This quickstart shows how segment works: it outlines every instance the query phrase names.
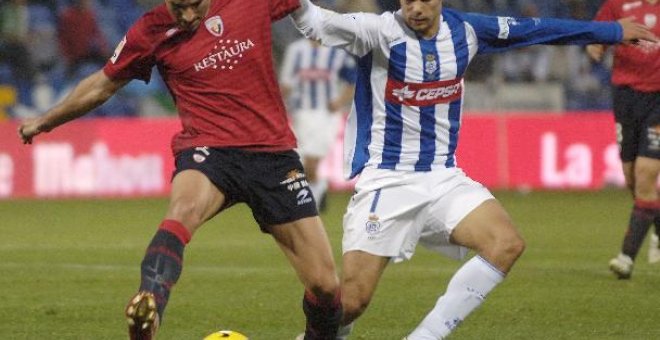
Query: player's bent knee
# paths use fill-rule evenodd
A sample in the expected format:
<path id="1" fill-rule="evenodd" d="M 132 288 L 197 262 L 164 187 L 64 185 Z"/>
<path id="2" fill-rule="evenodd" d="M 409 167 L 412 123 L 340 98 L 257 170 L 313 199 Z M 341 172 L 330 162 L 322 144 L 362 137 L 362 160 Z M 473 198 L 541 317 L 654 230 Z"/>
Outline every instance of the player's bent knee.
<path id="1" fill-rule="evenodd" d="M 193 202 L 187 202 L 183 200 L 178 200 L 171 203 L 167 213 L 167 218 L 179 221 L 190 230 L 193 231 L 199 227 L 204 221 L 204 217 L 201 209 Z"/>
<path id="2" fill-rule="evenodd" d="M 522 254 L 526 247 L 525 242 L 513 228 L 507 231 L 497 234 L 478 252 L 501 270 L 505 272 L 509 270 L 510 268 Z"/>
<path id="3" fill-rule="evenodd" d="M 518 235 L 516 234 L 511 237 L 506 244 L 505 250 L 509 255 L 515 259 L 516 259 L 521 256 L 524 251 L 526 247 L 525 241 Z"/>
<path id="4" fill-rule="evenodd" d="M 312 275 L 306 278 L 306 289 L 310 291 L 317 297 L 321 299 L 330 299 L 334 298 L 339 291 L 339 281 L 333 269 L 331 267 L 324 270 L 318 270 Z"/>
<path id="5" fill-rule="evenodd" d="M 361 316 L 366 310 L 369 304 L 369 299 L 358 299 L 347 297 L 342 296 L 342 300 L 343 314 L 342 324 L 349 324 Z"/>
<path id="6" fill-rule="evenodd" d="M 368 283 L 354 277 L 344 277 L 342 283 L 342 303 L 344 316 L 342 323 L 344 324 L 348 324 L 352 322 L 365 312 L 370 303 L 375 287 Z"/>
<path id="7" fill-rule="evenodd" d="M 524 251 L 526 246 L 524 240 L 516 233 L 506 233 L 497 240 L 496 245 L 495 253 L 497 257 L 501 263 L 505 264 L 506 267 L 510 267 L 522 254 Z"/>

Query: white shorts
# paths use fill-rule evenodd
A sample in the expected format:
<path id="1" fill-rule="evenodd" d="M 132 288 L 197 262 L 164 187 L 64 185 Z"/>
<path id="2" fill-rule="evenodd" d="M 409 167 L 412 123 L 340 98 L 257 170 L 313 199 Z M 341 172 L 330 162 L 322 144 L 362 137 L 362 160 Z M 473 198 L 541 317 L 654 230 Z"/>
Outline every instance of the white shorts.
<path id="1" fill-rule="evenodd" d="M 418 243 L 433 251 L 442 253 L 452 258 L 461 259 L 467 254 L 467 248 L 450 243 L 449 236 L 462 219 L 486 200 L 494 199 L 493 195 L 482 185 L 466 176 L 463 171 L 457 168 L 438 169 L 428 172 L 416 172 L 385 170 L 368 168 L 364 170 L 356 184 L 355 192 L 348 206 L 344 219 L 343 252 L 359 250 L 379 256 L 390 257 L 393 262 L 411 259 Z"/>
<path id="2" fill-rule="evenodd" d="M 322 110 L 310 110 L 306 111 L 297 111 L 293 116 L 293 126 L 298 142 L 298 151 L 301 156 L 305 156 L 321 158 L 325 157 L 335 142 L 341 120 L 341 115 Z"/>

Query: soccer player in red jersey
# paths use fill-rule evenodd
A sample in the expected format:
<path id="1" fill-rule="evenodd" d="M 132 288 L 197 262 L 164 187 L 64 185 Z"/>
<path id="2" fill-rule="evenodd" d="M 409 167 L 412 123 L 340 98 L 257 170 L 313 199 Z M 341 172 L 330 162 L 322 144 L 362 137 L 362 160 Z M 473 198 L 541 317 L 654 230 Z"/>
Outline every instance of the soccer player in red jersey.
<path id="1" fill-rule="evenodd" d="M 655 223 L 656 228 L 651 240 L 649 250 L 649 263 L 660 262 L 660 252 L 658 238 L 660 231 L 660 217 L 658 213 L 660 206 L 657 184 L 660 171 L 660 44 L 644 42 L 639 44 L 614 46 L 614 61 L 612 77 L 613 89 L 613 106 L 616 123 L 617 138 L 620 148 L 620 156 L 627 186 L 633 194 L 634 204 L 620 254 L 609 262 L 610 269 L 619 279 L 629 279 L 632 273 L 633 263 L 651 224 Z M 660 36 L 660 0 L 609 0 L 604 3 L 596 16 L 596 20 L 607 21 L 631 17 L 637 22 L 647 26 L 651 31 Z M 594 60 L 601 61 L 605 49 L 604 45 L 588 45 L 587 52 Z"/>
<path id="2" fill-rule="evenodd" d="M 162 319 L 171 289 L 180 276 L 184 249 L 194 233 L 203 223 L 230 206 L 242 202 L 249 206 L 262 231 L 271 234 L 290 262 L 304 286 L 303 310 L 307 318 L 306 339 L 334 339 L 341 316 L 338 280 L 329 242 L 298 156 L 294 151 L 296 141 L 290 129 L 272 63 L 271 48 L 271 23 L 285 16 L 300 6 L 299 0 L 166 0 L 143 16 L 132 26 L 103 69 L 82 80 L 67 98 L 40 117 L 22 122 L 18 132 L 24 143 L 32 143 L 34 137 L 81 116 L 103 103 L 133 78 L 149 82 L 152 68 L 157 67 L 173 96 L 182 124 L 182 130 L 173 138 L 172 146 L 176 161 L 169 206 L 164 219 L 146 251 L 141 267 L 141 283 L 138 292 L 130 301 L 126 309 L 130 339 L 152 339 Z"/>

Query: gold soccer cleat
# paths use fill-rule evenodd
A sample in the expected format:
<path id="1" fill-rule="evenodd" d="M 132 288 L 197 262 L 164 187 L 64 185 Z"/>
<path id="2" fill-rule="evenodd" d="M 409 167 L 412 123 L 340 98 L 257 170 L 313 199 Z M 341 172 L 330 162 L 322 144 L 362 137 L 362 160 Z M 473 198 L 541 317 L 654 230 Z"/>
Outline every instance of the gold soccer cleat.
<path id="1" fill-rule="evenodd" d="M 159 323 L 159 317 L 157 311 L 155 296 L 151 292 L 141 291 L 136 294 L 130 301 L 127 306 L 125 312 L 128 324 L 129 336 L 130 340 L 153 340 Z"/>

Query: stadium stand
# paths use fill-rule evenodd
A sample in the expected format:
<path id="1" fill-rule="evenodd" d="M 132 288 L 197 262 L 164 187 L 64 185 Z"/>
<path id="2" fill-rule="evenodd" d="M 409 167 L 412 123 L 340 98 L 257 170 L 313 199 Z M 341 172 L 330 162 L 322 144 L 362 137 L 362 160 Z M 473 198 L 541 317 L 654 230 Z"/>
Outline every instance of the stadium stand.
<path id="1" fill-rule="evenodd" d="M 162 2 L 162 0 L 5 0 L 0 8 L 0 116 L 21 118 L 37 115 L 71 90 L 71 86 L 102 64 L 130 26 L 147 9 Z M 484 56 L 475 61 L 467 78 L 468 90 L 480 93 L 469 97 L 475 99 L 466 103 L 466 110 L 504 111 L 527 110 L 539 111 L 588 110 L 606 110 L 610 108 L 609 79 L 609 68 L 589 63 L 580 47 L 541 47 L 516 51 L 492 57 Z M 486 14 L 514 16 L 527 15 L 590 19 L 603 0 L 444 0 L 445 6 Z M 75 3 L 87 1 L 102 35 L 97 43 L 107 45 L 98 59 L 90 58 L 78 63 L 73 72 L 68 68 L 60 44 L 60 25 L 64 14 Z M 132 82 L 112 101 L 92 112 L 89 116 L 154 116 L 175 114 L 162 81 L 156 77 L 150 83 Z M 395 1 L 371 0 L 367 1 L 319 0 L 323 5 L 345 11 L 360 10 L 379 11 L 396 9 Z M 288 20 L 283 20 L 274 25 L 276 63 L 280 61 L 286 45 L 299 36 Z"/>

